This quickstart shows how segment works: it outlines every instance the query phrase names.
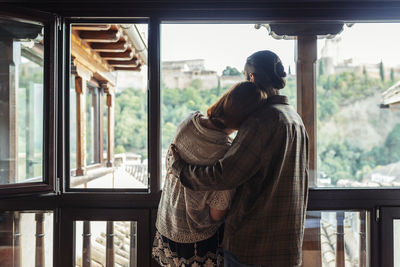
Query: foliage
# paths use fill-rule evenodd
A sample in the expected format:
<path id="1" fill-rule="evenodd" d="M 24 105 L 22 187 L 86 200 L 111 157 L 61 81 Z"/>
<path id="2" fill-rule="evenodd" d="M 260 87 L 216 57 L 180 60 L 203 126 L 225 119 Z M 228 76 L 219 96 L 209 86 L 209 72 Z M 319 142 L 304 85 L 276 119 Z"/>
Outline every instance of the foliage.
<path id="1" fill-rule="evenodd" d="M 379 65 L 379 71 L 381 80 L 383 81 L 385 80 L 385 76 L 383 62 L 381 61 Z"/>
<path id="2" fill-rule="evenodd" d="M 400 119 L 398 124 L 393 124 L 380 144 L 367 148 L 361 147 L 353 142 L 349 141 L 348 136 L 343 136 L 339 133 L 329 138 L 319 136 L 317 148 L 318 170 L 322 176 L 329 177 L 334 185 L 341 179 L 347 179 L 360 181 L 370 172 L 377 167 L 400 161 Z M 378 77 L 374 78 L 368 74 L 364 67 L 359 73 L 349 71 L 336 74 L 319 73 L 317 81 L 317 125 L 319 130 L 328 124 L 339 120 L 343 111 L 357 103 L 375 97 L 393 84 L 391 80 L 384 81 Z M 161 128 L 162 148 L 167 149 L 180 122 L 191 113 L 198 110 L 205 113 L 208 107 L 213 103 L 227 90 L 229 86 L 221 87 L 219 83 L 218 86 L 209 90 L 202 90 L 201 80 L 195 80 L 185 89 L 168 88 L 161 85 Z M 134 152 L 140 154 L 145 158 L 147 157 L 147 93 L 130 88 L 116 95 L 115 108 L 115 152 Z M 288 75 L 286 86 L 280 93 L 288 96 L 291 104 L 295 107 L 296 101 L 296 76 Z M 376 121 L 366 121 L 372 127 L 377 127 Z"/>
<path id="3" fill-rule="evenodd" d="M 234 67 L 227 66 L 223 71 L 222 74 L 224 76 L 234 76 L 241 75 L 241 73 Z"/>
<path id="4" fill-rule="evenodd" d="M 132 88 L 128 88 L 122 92 L 116 94 L 115 101 L 115 136 L 115 153 L 128 152 L 133 152 L 142 155 L 143 158 L 147 158 L 147 93 Z"/>
<path id="5" fill-rule="evenodd" d="M 318 170 L 320 175 L 329 177 L 334 186 L 339 179 L 348 179 L 361 181 L 365 175 L 378 166 L 385 165 L 395 162 L 400 161 L 400 124 L 396 124 L 390 132 L 384 139 L 383 144 L 374 146 L 370 149 L 360 147 L 348 141 L 349 136 L 341 136 L 339 132 L 334 138 L 328 139 L 322 136 L 318 142 Z M 381 93 L 392 85 L 393 81 L 383 81 L 382 78 L 369 78 L 364 66 L 361 75 L 354 72 L 345 72 L 334 75 L 321 75 L 317 82 L 317 114 L 318 128 L 324 127 L 329 122 L 335 121 L 339 120 L 342 116 L 340 112 L 344 110 L 358 102 L 372 97 L 376 97 L 376 93 Z M 373 122 L 369 122 L 372 127 L 376 127 Z"/>

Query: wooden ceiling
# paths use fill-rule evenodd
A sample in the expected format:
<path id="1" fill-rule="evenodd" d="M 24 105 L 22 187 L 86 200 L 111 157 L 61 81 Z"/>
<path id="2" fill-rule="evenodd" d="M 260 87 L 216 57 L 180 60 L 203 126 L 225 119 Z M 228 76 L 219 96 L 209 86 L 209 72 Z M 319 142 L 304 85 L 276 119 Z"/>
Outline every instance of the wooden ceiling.
<path id="1" fill-rule="evenodd" d="M 80 24 L 71 26 L 71 41 L 79 46 L 71 46 L 71 53 L 74 58 L 83 57 L 82 51 L 86 51 L 93 60 L 93 61 L 97 61 L 97 65 L 102 65 L 102 71 L 122 70 L 127 71 L 139 71 L 143 63 L 134 46 L 134 42 L 130 38 L 127 32 L 132 29 L 116 24 Z M 97 55 L 93 55 L 94 52 Z"/>

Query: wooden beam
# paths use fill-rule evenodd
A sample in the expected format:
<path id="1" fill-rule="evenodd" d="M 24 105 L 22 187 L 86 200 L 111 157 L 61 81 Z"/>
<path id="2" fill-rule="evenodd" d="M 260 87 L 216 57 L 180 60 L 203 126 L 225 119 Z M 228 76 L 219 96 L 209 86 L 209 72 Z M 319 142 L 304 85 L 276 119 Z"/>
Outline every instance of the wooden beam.
<path id="1" fill-rule="evenodd" d="M 141 62 L 135 59 L 131 59 L 133 60 L 123 61 L 118 61 L 110 60 L 109 63 L 111 65 L 115 68 L 116 67 L 126 68 L 131 67 L 136 68 L 134 67 L 139 67 L 141 66 Z"/>
<path id="2" fill-rule="evenodd" d="M 14 227 L 13 223 L 14 212 L 6 212 L 2 211 L 1 213 L 0 211 L 0 216 L 2 220 L 0 224 L 0 266 L 5 267 L 14 267 L 13 256 L 14 251 L 13 244 L 13 227 Z"/>
<path id="3" fill-rule="evenodd" d="M 103 59 L 108 60 L 130 60 L 134 58 L 134 51 L 130 50 L 127 50 L 127 51 L 119 53 L 105 52 L 101 52 L 100 55 Z"/>
<path id="4" fill-rule="evenodd" d="M 337 227 L 336 240 L 337 238 L 336 245 L 336 267 L 345 267 L 345 247 L 344 226 L 345 212 L 343 211 L 339 211 L 336 213 L 337 223 Z"/>
<path id="5" fill-rule="evenodd" d="M 83 221 L 83 236 L 82 255 L 82 267 L 91 267 L 91 232 L 90 221 Z"/>
<path id="6" fill-rule="evenodd" d="M 111 28 L 111 24 L 80 24 L 76 25 L 72 25 L 72 30 L 87 31 L 101 31 L 108 30 Z"/>
<path id="7" fill-rule="evenodd" d="M 130 244 L 129 263 L 129 267 L 137 267 L 137 250 L 136 241 L 137 237 L 136 234 L 137 222 L 130 221 Z"/>
<path id="8" fill-rule="evenodd" d="M 106 267 L 114 267 L 114 222 L 112 221 L 107 221 L 106 230 Z"/>
<path id="9" fill-rule="evenodd" d="M 129 60 L 108 60 L 108 64 L 113 65 L 119 65 L 130 66 L 134 65 L 132 66 L 137 66 L 139 62 L 137 59 L 137 57 L 135 57 Z"/>
<path id="10" fill-rule="evenodd" d="M 116 83 L 116 76 L 112 74 L 113 68 L 104 60 L 101 57 L 97 52 L 93 51 L 89 45 L 78 37 L 76 32 L 72 32 L 71 37 L 71 57 L 73 57 L 73 65 L 75 66 L 82 65 L 91 72 L 92 72 L 94 77 L 100 81 L 105 81 L 110 82 L 114 86 Z"/>
<path id="11" fill-rule="evenodd" d="M 316 109 L 316 71 L 317 49 L 317 36 L 297 36 L 297 52 L 296 59 L 297 69 L 296 73 L 297 83 L 297 110 L 302 118 L 309 137 L 309 183 L 310 187 L 315 187 L 317 184 L 317 150 L 316 146 L 317 140 L 316 128 L 317 130 Z"/>
<path id="12" fill-rule="evenodd" d="M 107 98 L 107 108 L 108 112 L 107 123 L 107 135 L 108 139 L 107 146 L 107 161 L 106 165 L 107 167 L 111 167 L 113 166 L 114 156 L 114 109 L 113 105 L 114 99 L 112 92 L 112 90 L 108 89 Z"/>
<path id="13" fill-rule="evenodd" d="M 112 30 L 118 30 L 121 28 L 116 24 L 112 24 L 110 28 Z"/>
<path id="14" fill-rule="evenodd" d="M 45 265 L 45 254 L 44 235 L 45 237 L 44 230 L 44 215 L 42 212 L 38 212 L 35 214 L 36 228 L 36 233 L 35 260 L 35 267 L 44 267 Z"/>
<path id="15" fill-rule="evenodd" d="M 125 71 L 140 71 L 141 67 L 140 65 L 136 67 L 117 67 L 113 68 L 116 70 Z"/>
<path id="16" fill-rule="evenodd" d="M 14 267 L 20 267 L 21 265 L 21 237 L 20 220 L 21 216 L 19 211 L 15 211 L 14 214 L 14 247 L 13 254 Z"/>
<path id="17" fill-rule="evenodd" d="M 76 142 L 77 142 L 76 147 L 76 176 L 81 176 L 86 174 L 85 165 L 86 167 L 86 123 L 85 125 L 86 117 L 86 106 L 85 102 L 86 84 L 86 80 L 79 76 L 76 76 L 75 79 L 76 101 L 76 131 L 77 129 L 76 137 L 77 135 Z"/>
<path id="18" fill-rule="evenodd" d="M 367 228 L 366 226 L 367 222 L 366 211 L 359 211 L 359 225 L 360 233 L 359 231 L 360 242 L 359 261 L 359 266 L 367 266 L 367 244 L 368 240 L 367 235 Z"/>
<path id="19" fill-rule="evenodd" d="M 122 34 L 122 32 L 120 31 L 110 30 L 108 31 L 80 31 L 79 33 L 79 37 L 87 42 L 93 42 L 108 43 L 112 43 L 117 42 L 120 38 Z"/>
<path id="20" fill-rule="evenodd" d="M 90 45 L 93 50 L 97 52 L 124 52 L 128 49 L 128 45 L 125 41 L 121 41 L 120 39 L 120 41 L 113 43 L 93 43 Z"/>

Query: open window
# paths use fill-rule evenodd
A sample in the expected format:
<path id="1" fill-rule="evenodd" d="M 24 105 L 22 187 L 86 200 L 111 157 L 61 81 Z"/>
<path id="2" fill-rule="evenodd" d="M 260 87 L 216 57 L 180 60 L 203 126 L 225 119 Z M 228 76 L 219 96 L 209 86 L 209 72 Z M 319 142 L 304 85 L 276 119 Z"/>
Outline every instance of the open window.
<path id="1" fill-rule="evenodd" d="M 115 190 L 147 192 L 149 188 L 148 149 L 148 103 L 147 76 L 148 54 L 147 50 L 148 24 L 145 20 L 119 22 L 110 20 L 101 22 L 97 20 L 83 21 L 79 20 L 68 22 L 68 35 L 70 42 L 68 58 L 70 62 L 69 81 L 69 146 L 69 181 L 67 185 L 67 190 Z"/>
<path id="2" fill-rule="evenodd" d="M 0 13 L 0 145 L 0 193 L 5 195 L 21 193 L 50 192 L 55 190 L 55 108 L 54 88 L 55 56 L 55 46 L 56 18 L 52 15 L 39 12 L 15 9 L 8 11 L 4 8 Z"/>

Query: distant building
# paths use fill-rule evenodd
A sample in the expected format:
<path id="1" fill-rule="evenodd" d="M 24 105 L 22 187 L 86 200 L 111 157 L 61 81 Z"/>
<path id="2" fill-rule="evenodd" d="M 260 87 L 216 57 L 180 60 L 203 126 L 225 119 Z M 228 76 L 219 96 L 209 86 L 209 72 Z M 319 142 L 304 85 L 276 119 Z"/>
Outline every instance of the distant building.
<path id="1" fill-rule="evenodd" d="M 169 61 L 162 62 L 162 68 L 161 77 L 163 85 L 168 88 L 172 88 L 183 89 L 189 87 L 194 80 L 198 80 L 201 82 L 200 89 L 207 90 L 218 86 L 218 76 L 216 71 L 210 70 L 206 70 L 204 64 L 204 59 L 195 59 L 191 60 Z"/>
<path id="2" fill-rule="evenodd" d="M 356 58 L 352 58 L 344 59 L 341 54 L 341 50 L 340 46 L 341 38 L 337 37 L 332 39 L 326 39 L 324 45 L 321 50 L 321 54 L 317 64 L 323 65 L 318 67 L 318 71 L 323 71 L 324 75 L 338 74 L 346 72 L 353 72 L 358 75 L 362 75 L 364 71 L 371 78 L 380 79 L 380 62 L 374 63 L 365 63 L 359 62 Z M 385 79 L 390 79 L 391 68 L 384 66 Z M 397 66 L 397 68 L 393 68 L 394 74 L 394 78 L 400 78 L 400 70 Z"/>

